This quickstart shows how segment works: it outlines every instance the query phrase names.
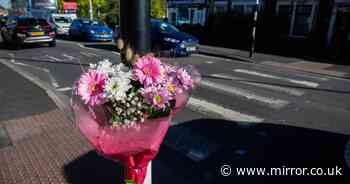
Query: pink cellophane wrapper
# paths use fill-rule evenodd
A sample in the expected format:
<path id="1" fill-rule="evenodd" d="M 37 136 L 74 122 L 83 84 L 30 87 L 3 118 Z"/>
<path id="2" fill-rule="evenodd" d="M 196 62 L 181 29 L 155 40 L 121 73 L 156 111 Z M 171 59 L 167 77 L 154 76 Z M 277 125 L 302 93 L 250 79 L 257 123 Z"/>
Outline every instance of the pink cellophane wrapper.
<path id="1" fill-rule="evenodd" d="M 75 121 L 81 132 L 96 149 L 98 153 L 105 157 L 114 161 L 118 161 L 122 163 L 126 166 L 126 179 L 132 180 L 138 184 L 143 184 L 147 171 L 148 162 L 155 158 L 159 150 L 161 144 L 171 123 L 171 118 L 174 116 L 184 108 L 189 98 L 190 91 L 184 91 L 183 93 L 176 96 L 176 105 L 172 112 L 169 116 L 155 119 L 149 119 L 142 123 L 137 123 L 133 126 L 128 126 L 112 127 L 108 125 L 108 119 L 103 106 L 99 106 L 92 108 L 82 102 L 80 98 L 74 94 L 72 100 L 72 105 L 75 117 Z M 192 75 L 194 78 L 195 85 L 201 79 Z M 191 74 L 195 74 L 195 69 L 191 68 Z"/>
<path id="2" fill-rule="evenodd" d="M 73 106 L 75 114 L 75 120 L 81 132 L 96 149 L 98 153 L 109 159 L 123 163 L 126 167 L 126 179 L 133 180 L 138 184 L 142 184 L 146 175 L 148 163 L 157 155 L 159 148 L 170 125 L 171 116 L 163 118 L 148 120 L 142 123 L 139 123 L 133 126 L 125 127 L 127 126 L 111 127 L 107 125 L 106 117 L 103 113 L 102 107 L 99 107 L 92 109 L 87 108 L 80 104 L 76 103 Z"/>

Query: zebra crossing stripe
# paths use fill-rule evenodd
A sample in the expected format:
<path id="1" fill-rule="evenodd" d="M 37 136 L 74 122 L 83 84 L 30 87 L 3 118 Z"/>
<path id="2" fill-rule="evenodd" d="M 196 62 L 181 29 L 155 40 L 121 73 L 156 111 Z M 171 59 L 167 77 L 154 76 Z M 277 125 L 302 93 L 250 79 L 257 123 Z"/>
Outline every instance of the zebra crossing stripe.
<path id="1" fill-rule="evenodd" d="M 254 71 L 247 70 L 243 69 L 234 69 L 234 71 L 238 73 L 242 73 L 252 75 L 268 78 L 273 79 L 281 80 L 297 84 L 302 85 L 313 88 L 315 88 L 319 86 L 319 84 L 314 82 L 306 81 L 297 80 L 284 77 L 277 76 L 268 74 L 261 73 Z"/>
<path id="2" fill-rule="evenodd" d="M 200 99 L 193 97 L 191 97 L 188 102 L 187 107 L 195 111 L 203 113 L 211 113 L 216 114 L 224 118 L 225 119 L 240 122 L 258 123 L 264 121 L 264 119 L 258 117 L 245 114 L 228 109 L 216 104 Z"/>
<path id="3" fill-rule="evenodd" d="M 284 93 L 295 96 L 300 96 L 304 95 L 304 92 L 300 90 L 295 89 L 288 87 L 277 86 L 272 84 L 267 84 L 259 83 L 252 81 L 249 80 L 251 79 L 245 79 L 245 78 L 229 76 L 224 74 L 212 74 L 209 76 L 217 78 L 233 80 L 237 80 L 237 82 L 248 85 L 253 86 L 269 89 L 275 91 L 283 92 Z"/>
<path id="4" fill-rule="evenodd" d="M 260 96 L 251 92 L 247 90 L 234 87 L 209 81 L 207 80 L 202 80 L 200 84 L 202 85 L 200 86 L 205 86 L 213 89 L 217 89 L 225 92 L 231 94 L 244 97 L 250 100 L 254 100 L 259 102 L 267 104 L 270 107 L 275 109 L 279 109 L 289 104 L 289 102 L 284 100 L 276 99 L 268 97 Z"/>

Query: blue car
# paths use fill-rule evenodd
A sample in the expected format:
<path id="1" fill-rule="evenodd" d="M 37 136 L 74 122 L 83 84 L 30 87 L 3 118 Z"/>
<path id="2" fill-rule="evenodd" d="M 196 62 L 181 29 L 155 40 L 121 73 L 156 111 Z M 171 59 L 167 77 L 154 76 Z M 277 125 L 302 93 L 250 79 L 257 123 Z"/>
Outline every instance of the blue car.
<path id="1" fill-rule="evenodd" d="M 160 51 L 164 51 L 165 50 L 170 51 L 170 54 L 174 56 L 187 56 L 197 51 L 198 44 L 199 42 L 197 38 L 186 33 L 179 31 L 177 28 L 170 24 L 160 20 L 151 20 L 151 31 L 152 49 L 156 54 Z"/>
<path id="2" fill-rule="evenodd" d="M 109 28 L 102 22 L 98 21 L 93 21 L 86 19 L 75 19 L 72 23 L 69 30 L 69 36 L 73 39 L 82 39 L 88 41 L 111 41 L 113 38 L 113 31 Z"/>

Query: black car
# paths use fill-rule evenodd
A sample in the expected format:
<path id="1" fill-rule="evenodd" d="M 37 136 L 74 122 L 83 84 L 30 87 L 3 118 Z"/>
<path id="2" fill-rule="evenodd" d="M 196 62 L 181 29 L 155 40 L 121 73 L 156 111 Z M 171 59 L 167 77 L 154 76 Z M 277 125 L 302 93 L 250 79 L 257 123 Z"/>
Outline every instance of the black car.
<path id="1" fill-rule="evenodd" d="M 179 30 L 174 26 L 166 22 L 160 20 L 156 20 L 154 19 L 152 20 L 151 21 L 151 34 L 152 48 L 153 52 L 158 53 L 156 52 L 167 50 L 165 51 L 170 51 L 170 54 L 174 56 L 187 56 L 197 51 L 198 43 L 199 43 L 198 39 L 193 36 Z"/>
<path id="2" fill-rule="evenodd" d="M 0 16 L 0 31 L 2 27 L 6 24 L 8 17 L 6 16 Z"/>
<path id="3" fill-rule="evenodd" d="M 1 29 L 1 34 L 5 45 L 10 45 L 15 49 L 19 48 L 22 44 L 39 43 L 48 43 L 50 47 L 56 46 L 56 41 L 55 37 L 56 37 L 54 30 L 50 24 L 44 19 L 35 18 L 27 17 L 8 17 L 5 25 Z"/>
<path id="4" fill-rule="evenodd" d="M 170 56 L 187 56 L 191 54 L 196 52 L 199 42 L 199 40 L 195 37 L 179 30 L 174 26 L 168 23 L 161 20 L 153 19 L 152 18 L 151 22 L 151 42 L 152 52 L 157 55 L 164 51 L 170 51 Z M 116 43 L 119 36 L 120 38 L 119 26 L 115 28 L 115 33 L 114 37 Z"/>

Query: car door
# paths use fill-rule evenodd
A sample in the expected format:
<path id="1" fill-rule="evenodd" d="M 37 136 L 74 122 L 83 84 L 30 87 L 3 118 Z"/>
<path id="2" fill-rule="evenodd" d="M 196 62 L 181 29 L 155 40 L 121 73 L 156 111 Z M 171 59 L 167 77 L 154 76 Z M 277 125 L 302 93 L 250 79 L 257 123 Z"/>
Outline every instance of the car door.
<path id="1" fill-rule="evenodd" d="M 79 28 L 80 22 L 79 20 L 74 20 L 72 23 L 70 30 L 70 34 L 72 34 L 72 36 L 78 36 L 79 32 Z"/>
<path id="2" fill-rule="evenodd" d="M 15 34 L 15 32 L 17 21 L 15 18 L 9 18 L 6 24 L 3 28 L 3 35 L 5 40 L 11 42 L 14 34 Z"/>

